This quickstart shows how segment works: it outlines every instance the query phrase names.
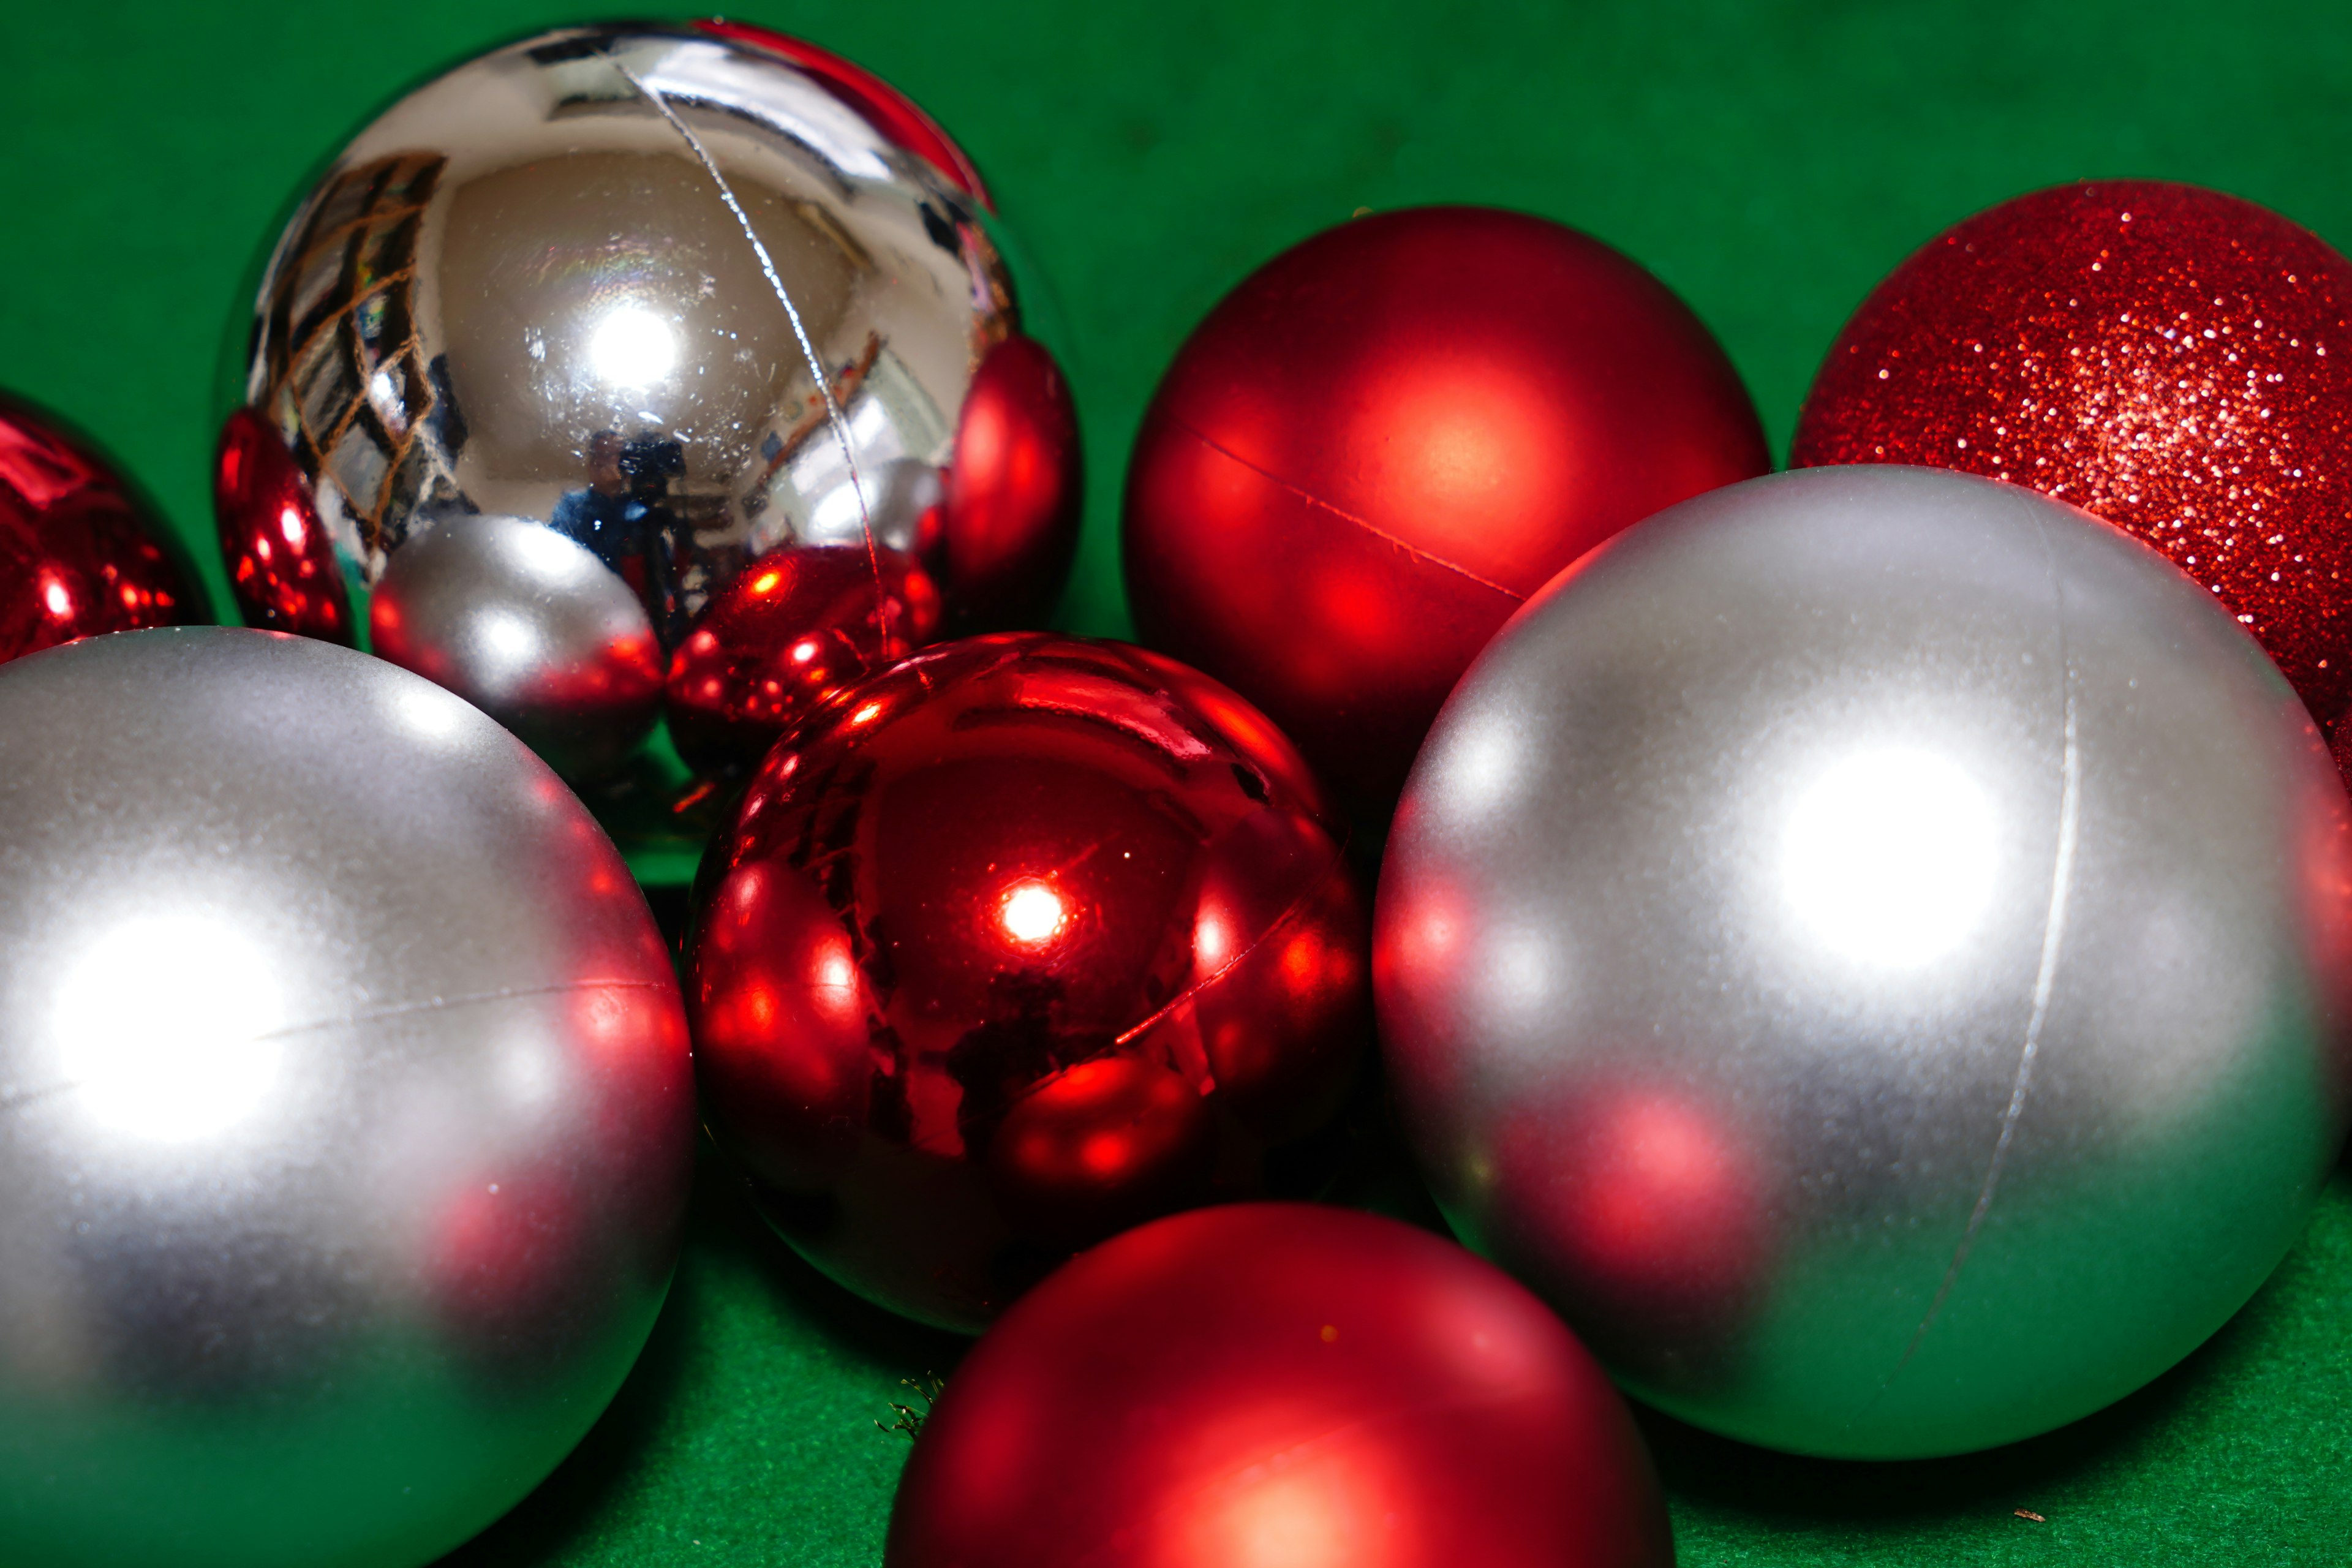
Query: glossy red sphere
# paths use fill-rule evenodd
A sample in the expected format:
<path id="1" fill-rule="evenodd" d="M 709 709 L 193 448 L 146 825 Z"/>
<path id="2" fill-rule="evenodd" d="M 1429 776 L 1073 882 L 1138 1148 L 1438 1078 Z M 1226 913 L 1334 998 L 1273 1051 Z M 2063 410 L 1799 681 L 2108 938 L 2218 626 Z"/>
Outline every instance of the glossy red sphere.
<path id="1" fill-rule="evenodd" d="M 1128 1233 L 1074 1260 L 1020 1301 L 961 1363 L 923 1427 L 900 1482 L 885 1551 L 887 1568 L 1667 1568 L 1674 1559 L 1664 1500 L 1638 1433 L 1607 1379 L 1559 1320 L 1509 1277 L 1450 1242 L 1397 1222 L 1354 1211 L 1289 1204 L 1240 1204 L 1182 1215 Z"/>
<path id="2" fill-rule="evenodd" d="M 959 418 L 952 457 L 945 479 L 939 552 L 944 578 L 955 585 L 952 606 L 959 630 L 1007 628 L 1036 624 L 1052 613 L 1076 555 L 1084 499 L 1081 451 L 1075 405 L 1067 384 L 1051 353 L 1034 339 L 1017 334 L 992 345 L 980 365 Z"/>
<path id="3" fill-rule="evenodd" d="M 2027 485 L 2095 513 L 2156 547 L 2219 597 L 2260 641 L 2331 736 L 2352 700 L 2352 261 L 2305 230 L 2255 205 L 2209 189 L 2148 181 L 2098 181 L 2021 196 L 1958 224 L 1906 260 L 1871 294 L 1834 343 L 1805 400 L 1791 466 L 1862 462 L 1936 465 Z"/>
<path id="4" fill-rule="evenodd" d="M 714 597 L 672 657 L 664 695 L 673 740 L 688 763 L 705 774 L 751 767 L 793 721 L 863 677 L 902 658 L 935 636 L 940 616 L 939 594 L 930 577 L 897 552 L 852 546 L 801 547 L 777 550 L 752 563 Z"/>
<path id="5" fill-rule="evenodd" d="M 894 87 L 864 68 L 804 40 L 751 23 L 711 17 L 695 24 L 704 32 L 733 42 L 778 53 L 810 71 L 846 105 L 885 132 L 896 145 L 927 160 L 959 188 L 992 211 L 992 203 L 978 169 L 943 128 L 919 106 Z"/>
<path id="6" fill-rule="evenodd" d="M 277 431 L 253 408 L 237 408 L 226 420 L 215 463 L 215 522 L 231 584 L 249 625 L 354 646 L 352 616 L 334 549 L 315 508 L 309 483 Z"/>
<path id="7" fill-rule="evenodd" d="M 204 602 L 187 574 L 163 546 L 166 533 L 99 456 L 42 417 L 18 405 L 0 401 L 0 661 L 90 635 L 206 620 Z"/>
<path id="8" fill-rule="evenodd" d="M 1146 415 L 1129 476 L 1124 541 L 1128 592 L 1141 637 L 1230 683 L 1280 722 L 1329 780 L 1372 801 L 1392 795 L 1439 705 L 1475 653 L 1523 600 L 1589 548 L 1650 513 L 1701 491 L 1765 472 L 1769 462 L 1754 407 L 1723 352 L 1690 310 L 1643 268 L 1596 240 L 1533 216 L 1484 209 L 1427 208 L 1359 218 L 1294 247 L 1244 281 L 1183 345 Z"/>
<path id="9" fill-rule="evenodd" d="M 753 1178 L 771 1219 L 806 1256 L 852 1289 L 908 1316 L 974 1330 L 1066 1252 L 1171 1208 L 1260 1191 L 1264 1153 L 1328 1120 L 1368 1034 L 1366 909 L 1326 805 L 1293 749 L 1244 704 L 1198 674 L 1141 649 L 1032 633 L 986 636 L 935 647 L 851 689 L 778 742 L 705 861 L 688 945 L 689 1004 L 705 1115 L 721 1144 Z"/>

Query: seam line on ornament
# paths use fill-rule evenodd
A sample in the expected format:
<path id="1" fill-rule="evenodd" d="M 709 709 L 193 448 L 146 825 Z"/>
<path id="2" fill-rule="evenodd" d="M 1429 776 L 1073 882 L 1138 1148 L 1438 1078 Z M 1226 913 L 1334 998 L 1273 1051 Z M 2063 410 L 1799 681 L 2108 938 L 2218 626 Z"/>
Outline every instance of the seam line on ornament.
<path id="1" fill-rule="evenodd" d="M 272 1040 L 318 1031 L 362 1025 L 507 1000 L 563 995 L 585 992 L 617 990 L 658 990 L 664 988 L 656 982 L 625 980 L 586 980 L 539 986 L 512 988 L 448 996 L 436 996 L 289 1026 L 249 1037 L 253 1041 Z"/>
<path id="2" fill-rule="evenodd" d="M 2075 685 L 2067 637 L 2064 590 L 2046 522 L 2035 517 L 2057 605 L 2056 627 L 2063 694 L 2062 787 L 2050 899 L 2030 1016 L 2000 1130 L 1979 1194 L 1961 1237 L 1927 1310 L 1897 1363 L 1880 1386 L 1882 1395 L 1909 1363 L 1948 1298 L 1982 1227 L 1998 1188 L 2032 1085 L 2033 1070 L 2054 991 L 2054 979 L 2062 953 L 2078 830 L 2080 773 Z"/>
<path id="3" fill-rule="evenodd" d="M 1168 416 L 1168 420 L 1204 446 L 1314 506 L 1341 519 L 1410 556 L 1425 561 L 1505 596 L 1516 604 L 1523 604 L 1528 596 L 1389 532 L 1239 455 L 1179 416 Z"/>
<path id="4" fill-rule="evenodd" d="M 877 595 L 882 593 L 882 581 L 870 513 L 843 413 L 835 398 L 823 363 L 767 248 L 759 237 L 745 210 L 704 143 L 677 112 L 665 95 L 651 87 L 617 56 L 611 57 L 614 69 L 676 132 L 713 182 L 722 200 L 751 247 L 762 273 L 787 316 L 796 342 L 825 407 L 829 426 L 847 468 L 852 490 L 858 506 L 869 564 Z"/>
<path id="5" fill-rule="evenodd" d="M 12 1114 L 26 1110 L 45 1100 L 79 1088 L 82 1080 L 75 1079 L 19 1091 L 11 1095 L 0 1096 L 0 1115 Z"/>
<path id="6" fill-rule="evenodd" d="M 1098 1050 L 1062 1065 L 1058 1069 L 1035 1080 L 1006 1101 L 1007 1108 L 1034 1095 L 1077 1066 L 1107 1057 L 1154 1026 L 1186 1002 L 1199 997 L 1297 920 L 1308 902 L 1344 868 L 1349 840 L 1342 839 L 1332 857 L 1265 930 L 1209 974 L 1194 981 L 1136 1024 L 1117 1036 Z M 929 1150 L 937 1147 L 937 1140 L 916 1141 L 911 1147 Z M 1217 1086 L 1214 1072 L 1210 1070 L 1207 1077 L 1213 1089 Z M 957 1129 L 960 1133 L 963 1125 L 959 1120 Z"/>
<path id="7" fill-rule="evenodd" d="M 590 980 L 551 985 L 516 988 L 445 997 L 436 997 L 298 1024 L 244 1037 L 243 1043 L 284 1039 L 304 1034 L 510 999 L 566 994 L 588 991 L 662 989 L 660 983 L 625 980 Z M 82 1088 L 87 1079 L 76 1078 L 0 1097 L 0 1115 L 16 1113 L 46 1100 Z"/>

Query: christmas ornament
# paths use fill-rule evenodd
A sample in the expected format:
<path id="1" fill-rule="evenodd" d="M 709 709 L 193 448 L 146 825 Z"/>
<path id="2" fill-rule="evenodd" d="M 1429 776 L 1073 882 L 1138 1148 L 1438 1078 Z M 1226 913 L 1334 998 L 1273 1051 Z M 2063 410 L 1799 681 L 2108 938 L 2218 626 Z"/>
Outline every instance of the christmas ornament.
<path id="1" fill-rule="evenodd" d="M 1674 1562 L 1665 1510 L 1641 1438 L 1600 1369 L 1554 1316 L 1508 1278 L 1444 1239 L 1371 1214 L 1300 1205 L 1244 1203 L 1171 1217 L 1120 1237 L 1074 1260 L 1020 1301 L 961 1363 L 921 1428 L 897 1493 L 884 1561 L 892 1568 L 1022 1563 L 1026 1568 L 1229 1568 L 1235 1563 L 1348 1564 L 1352 1568 L 1437 1568 L 1459 1564 L 1662 1568 Z"/>
<path id="2" fill-rule="evenodd" d="M 1372 800 L 1392 795 L 1441 701 L 1479 647 L 1548 578 L 1602 539 L 1664 505 L 1769 468 L 1758 416 L 1736 374 L 1705 327 L 1658 281 L 1624 256 L 1575 231 L 1524 215 L 1473 208 L 1430 208 L 1361 217 L 1310 239 L 1267 264 L 1228 296 L 1185 342 L 1147 413 L 1130 469 L 1123 533 L 1128 592 L 1142 638 L 1226 681 L 1268 711 L 1334 784 Z"/>
<path id="3" fill-rule="evenodd" d="M 1760 479 L 1673 508 L 1584 561 L 1499 637 L 1450 700 L 1407 786 L 1384 864 L 1375 949 L 1378 1014 L 1398 1107 L 1437 1198 L 1463 1234 L 1550 1299 L 1632 1391 L 1684 1418 L 1745 1440 L 1815 1455 L 1890 1458 L 1968 1451 L 2046 1431 L 2123 1396 L 2185 1356 L 2252 1294 L 2294 1238 L 2346 1131 L 2340 1066 L 2352 938 L 2352 866 L 2345 796 L 2306 713 L 2223 608 L 2142 545 L 2031 490 L 1934 469 L 1852 466 Z"/>
<path id="4" fill-rule="evenodd" d="M 1803 406 L 1791 466 L 1864 462 L 1930 464 L 2019 482 L 2088 510 L 2156 547 L 2217 596 L 2273 657 L 2327 731 L 2352 701 L 2352 617 L 2343 585 L 2352 557 L 2352 263 L 2307 231 L 2247 201 L 2195 187 L 2148 181 L 2104 181 L 2049 190 L 2012 200 L 1958 225 L 1911 258 L 1873 292 L 1832 349 Z"/>
<path id="5" fill-rule="evenodd" d="M 794 698 L 892 659 L 919 630 L 900 590 L 960 627 L 1049 610 L 1075 552 L 1079 500 L 1077 436 L 1067 387 L 1045 348 L 1024 334 L 977 176 L 921 112 L 846 62 L 757 28 L 714 26 L 574 27 L 488 53 L 415 90 L 346 147 L 290 220 L 260 285 L 246 376 L 222 442 L 222 542 L 248 617 L 368 646 L 476 700 L 527 738 L 574 782 L 613 773 L 657 718 L 666 677 L 674 691 L 720 666 L 741 691 L 691 699 L 706 764 L 756 754 Z M 854 551 L 867 563 L 865 591 L 772 596 L 758 616 L 716 610 L 746 574 L 827 575 L 791 561 L 809 550 Z M 430 569 L 435 614 L 382 637 L 375 605 L 403 596 L 404 560 L 478 513 L 501 521 Z M 805 637 L 826 648 L 830 681 L 812 683 L 783 658 Z M 525 525 L 549 537 L 528 569 Z M 741 721 L 752 732 L 711 742 L 710 730 Z"/>
<path id="6" fill-rule="evenodd" d="M 519 1500 L 578 1440 L 623 1380 L 653 1322 L 677 1247 L 693 1140 L 690 1067 L 676 982 L 644 901 L 608 840 L 552 774 L 479 712 L 415 675 L 324 643 L 254 631 L 197 628 L 100 637 L 14 663 L 0 679 L 0 1560 L 50 1564 L 425 1564 Z"/>
<path id="7" fill-rule="evenodd" d="M 89 635 L 205 620 L 205 604 L 184 567 L 167 549 L 168 531 L 99 456 L 37 412 L 0 398 L 0 661 Z"/>
<path id="8" fill-rule="evenodd" d="M 1362 900 L 1325 804 L 1297 754 L 1262 718 L 1207 679 L 1139 649 L 1036 634 L 1001 634 L 940 646 L 856 687 L 785 735 L 754 776 L 732 827 L 714 841 L 697 889 L 688 984 L 704 1114 L 721 1145 L 751 1177 L 769 1218 L 799 1250 L 849 1288 L 897 1311 L 972 1331 L 1066 1252 L 1171 1208 L 1258 1191 L 1265 1152 L 1312 1131 L 1335 1110 L 1368 1028 Z"/>

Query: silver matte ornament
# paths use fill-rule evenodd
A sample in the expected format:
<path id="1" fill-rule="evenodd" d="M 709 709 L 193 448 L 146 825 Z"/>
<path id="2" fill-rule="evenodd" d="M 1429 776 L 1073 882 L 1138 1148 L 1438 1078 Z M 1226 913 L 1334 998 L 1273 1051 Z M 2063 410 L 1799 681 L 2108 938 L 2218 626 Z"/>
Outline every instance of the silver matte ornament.
<path id="1" fill-rule="evenodd" d="M 63 1565 L 409 1568 L 447 1552 L 514 1503 L 565 1455 L 611 1398 L 647 1336 L 674 1265 L 691 1159 L 691 1079 L 679 999 L 660 938 L 616 851 L 559 780 L 511 737 L 455 696 L 388 663 L 322 643 L 248 630 L 135 632 L 79 642 L 0 669 L 0 1562 Z"/>
<path id="2" fill-rule="evenodd" d="M 345 147 L 289 222 L 264 276 L 221 463 L 220 522 L 232 580 L 252 623 L 360 642 L 481 702 L 578 781 L 608 774 L 653 725 L 673 656 L 751 562 L 788 551 L 851 549 L 872 563 L 870 604 L 826 603 L 841 625 L 729 624 L 741 693 L 699 694 L 711 721 L 769 721 L 797 638 L 837 631 L 877 660 L 889 638 L 1040 617 L 1053 607 L 1076 545 L 1079 495 L 1075 415 L 1052 354 L 1025 335 L 983 193 L 960 152 L 916 108 L 858 69 L 785 37 L 715 24 L 587 26 L 547 34 L 469 60 L 396 101 Z M 514 549 L 457 545 L 430 568 L 435 614 L 384 627 L 385 595 L 402 595 L 405 558 L 478 514 L 548 532 L 600 569 L 522 581 Z M 614 601 L 640 606 L 652 641 L 614 656 Z M 892 602 L 911 570 L 917 604 Z"/>
<path id="3" fill-rule="evenodd" d="M 1440 1202 L 1464 1235 L 1547 1295 L 1640 1396 L 1711 1430 L 1793 1451 L 1861 1458 L 1944 1455 L 2024 1438 L 2098 1409 L 2171 1367 L 2248 1300 L 2297 1235 L 2345 1131 L 2341 1047 L 2352 955 L 2346 795 L 2302 707 L 2257 647 L 2204 591 L 2125 535 L 2023 489 L 1930 469 L 1854 467 L 1758 479 L 1669 509 L 1570 569 L 1507 626 L 1455 691 L 1418 762 L 1387 848 L 1377 921 L 1379 1017 L 1400 1107 Z"/>

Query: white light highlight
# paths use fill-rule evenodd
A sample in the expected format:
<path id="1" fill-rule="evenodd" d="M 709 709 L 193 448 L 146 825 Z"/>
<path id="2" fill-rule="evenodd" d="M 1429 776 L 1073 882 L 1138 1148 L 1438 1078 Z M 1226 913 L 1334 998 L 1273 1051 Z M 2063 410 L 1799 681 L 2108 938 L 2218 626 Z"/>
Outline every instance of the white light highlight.
<path id="1" fill-rule="evenodd" d="M 671 373 L 677 360 L 678 347 L 673 325 L 643 307 L 632 304 L 619 306 L 605 313 L 593 330 L 588 350 L 592 372 L 600 382 L 614 389 L 645 387 L 662 381 Z"/>
<path id="2" fill-rule="evenodd" d="M 150 1143 L 183 1144 L 224 1132 L 260 1113 L 278 1083 L 288 1047 L 271 1034 L 285 1027 L 284 1002 L 268 950 L 215 918 L 190 914 L 135 916 L 107 930 L 87 947 L 61 982 L 53 1019 L 65 1077 L 78 1087 L 80 1107 L 109 1131 Z"/>
<path id="3" fill-rule="evenodd" d="M 1031 946 L 1048 941 L 1060 931 L 1067 917 L 1064 900 L 1045 883 L 1034 880 L 1016 884 L 1006 891 L 1000 907 L 1000 921 L 1006 933 L 1016 942 Z"/>
<path id="4" fill-rule="evenodd" d="M 1826 770 L 1798 799 L 1783 837 L 1782 869 L 1785 894 L 1813 936 L 1842 958 L 1886 968 L 1913 968 L 1948 952 L 1978 925 L 1991 893 L 1996 833 L 1990 805 L 1981 786 L 1958 763 L 1933 752 L 1890 749 L 1854 752 Z"/>

